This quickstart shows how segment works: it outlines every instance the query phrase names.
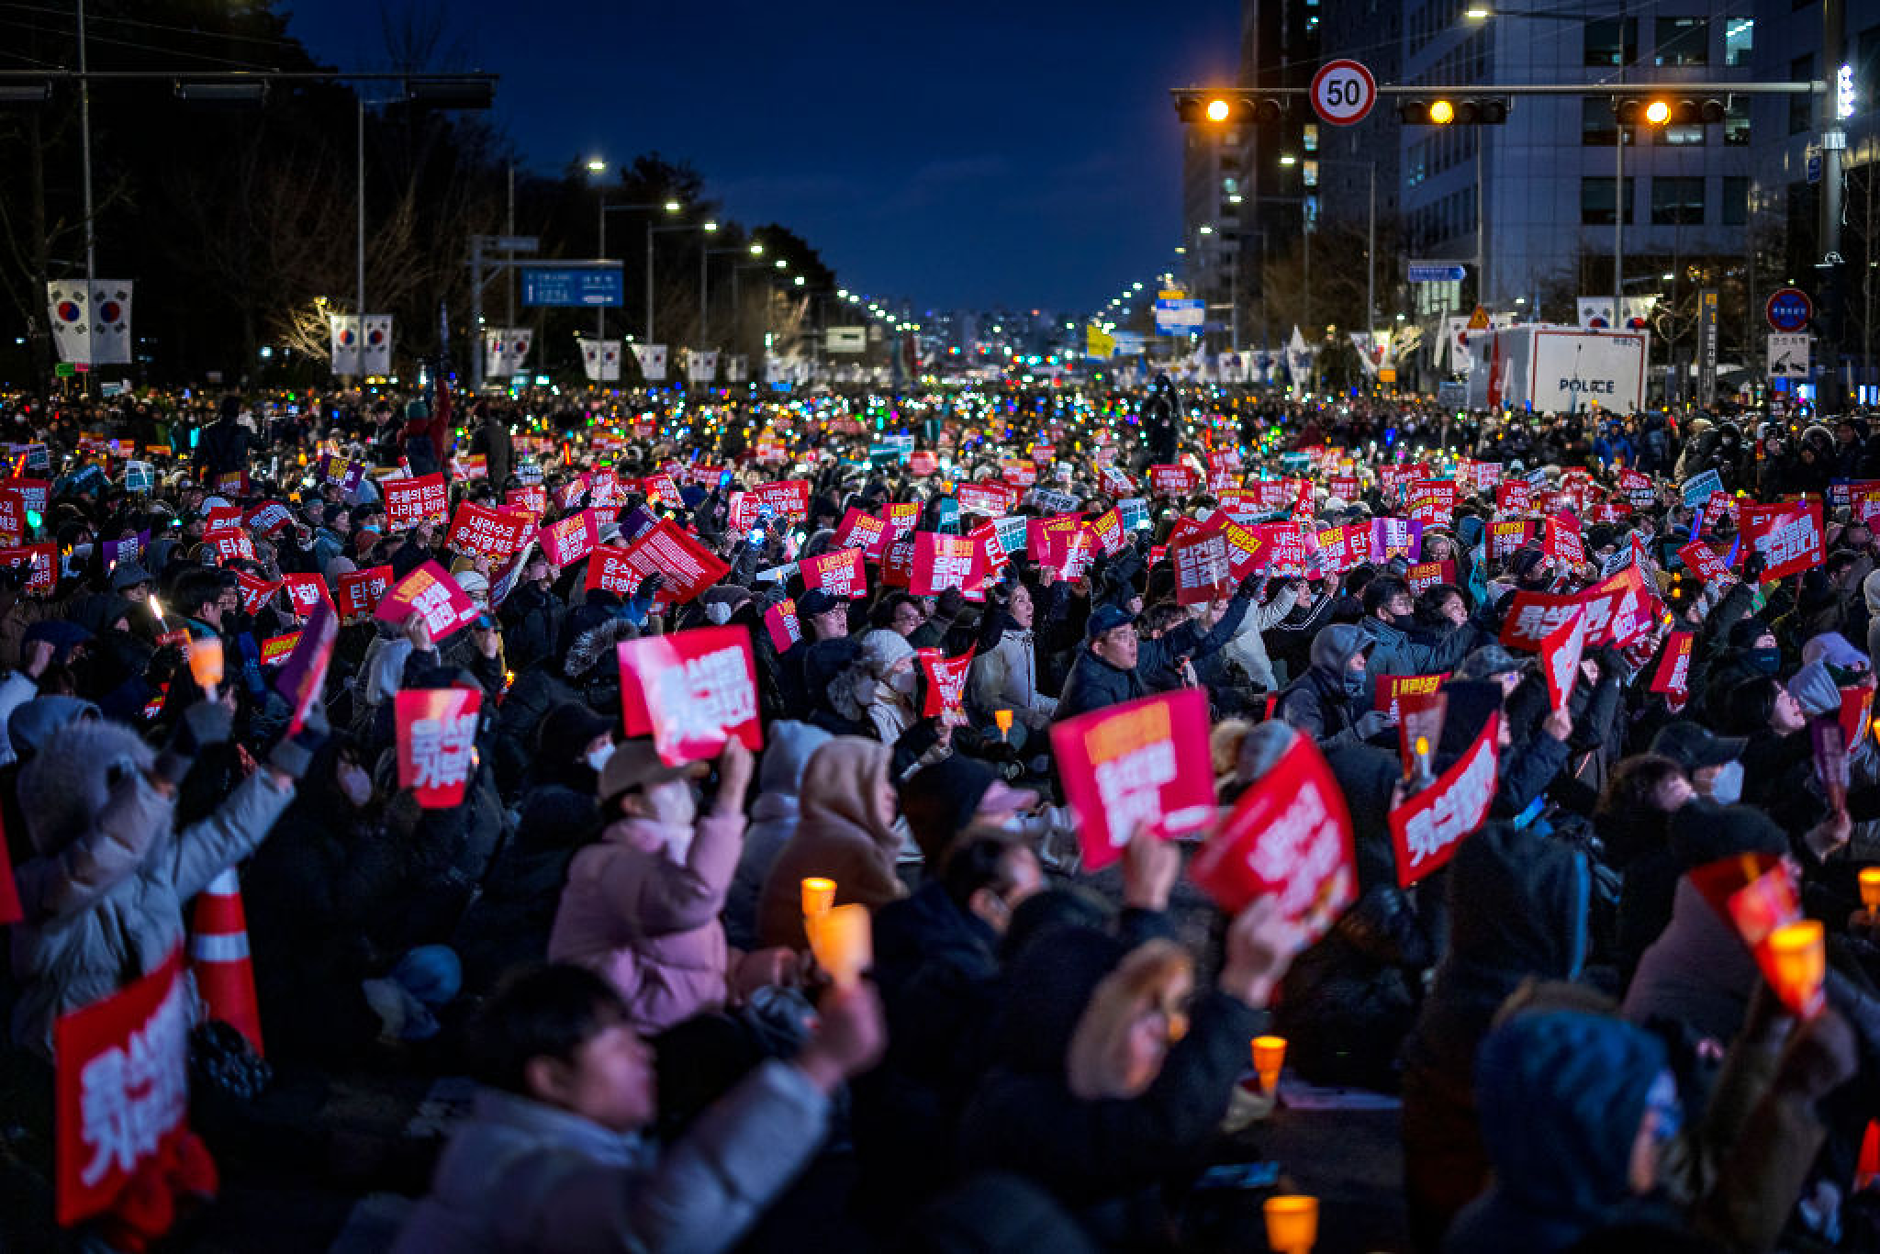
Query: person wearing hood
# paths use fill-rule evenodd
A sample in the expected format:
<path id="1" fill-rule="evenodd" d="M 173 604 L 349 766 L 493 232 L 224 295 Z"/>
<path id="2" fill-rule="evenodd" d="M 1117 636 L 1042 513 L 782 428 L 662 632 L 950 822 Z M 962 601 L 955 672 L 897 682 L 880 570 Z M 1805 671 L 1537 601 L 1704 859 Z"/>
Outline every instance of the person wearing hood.
<path id="1" fill-rule="evenodd" d="M 1762 810 L 1796 840 L 1797 850 L 1818 862 L 1849 839 L 1851 821 L 1880 818 L 1880 794 L 1870 787 L 1849 792 L 1845 813 L 1830 814 L 1824 799 L 1813 789 L 1816 778 L 1811 737 L 1807 732 L 1807 717 L 1792 690 L 1773 678 L 1760 676 L 1740 682 L 1728 695 L 1726 729 L 1747 737 L 1741 759 L 1744 776 L 1743 801 Z"/>
<path id="2" fill-rule="evenodd" d="M 1585 1236 L 1624 1220 L 1652 1219 L 1671 1228 L 1683 1227 L 1677 1212 L 1661 1204 L 1654 1212 L 1639 1203 L 1658 1185 L 1658 1154 L 1680 1130 L 1684 1115 L 1662 1042 L 1644 1030 L 1608 1016 L 1572 1011 L 1519 1013 L 1484 1039 L 1476 1064 L 1475 1089 L 1482 1136 L 1494 1174 L 1488 1189 L 1460 1213 L 1444 1244 L 1445 1254 L 1488 1254 L 1511 1250 L 1550 1254 L 1576 1247 Z"/>
<path id="3" fill-rule="evenodd" d="M 1489 1167 L 1475 1110 L 1473 1069 L 1476 1052 L 1502 1002 L 1528 977 L 1568 980 L 1578 977 L 1587 958 L 1590 875 L 1584 854 L 1565 842 L 1550 840 L 1500 821 L 1463 839 L 1443 874 L 1451 937 L 1404 1053 L 1403 1108 L 1405 1187 L 1412 1243 L 1419 1250 L 1437 1250 L 1457 1213 L 1486 1187 Z"/>
<path id="4" fill-rule="evenodd" d="M 61 1013 L 93 1004 L 159 966 L 184 939 L 183 904 L 261 843 L 289 802 L 327 728 L 317 715 L 293 738 L 277 743 L 266 768 L 255 771 L 206 818 L 179 831 L 172 826 L 177 794 L 198 752 L 228 742 L 233 720 L 224 701 L 203 701 L 186 709 L 171 741 L 160 756 L 123 724 L 77 718 L 52 735 L 19 775 L 17 791 L 32 856 L 16 866 L 15 879 L 24 916 L 12 933 L 13 974 L 20 990 L 11 1021 L 16 1044 L 50 1061 L 53 1024 Z"/>
<path id="5" fill-rule="evenodd" d="M 1311 646 L 1311 668 L 1280 692 L 1273 715 L 1319 743 L 1321 749 L 1363 744 L 1392 725 L 1389 712 L 1369 708 L 1370 688 L 1367 656 L 1375 644 L 1361 627 L 1350 624 L 1335 624 L 1321 629 Z"/>
<path id="6" fill-rule="evenodd" d="M 742 807 L 753 764 L 749 750 L 734 736 L 717 757 L 719 784 L 711 809 L 701 814 L 690 765 L 666 766 L 647 739 L 619 743 L 602 767 L 597 791 L 605 824 L 600 841 L 574 854 L 547 943 L 549 960 L 583 965 L 607 978 L 626 1003 L 628 1023 L 638 1032 L 656 1033 L 701 1013 L 718 1010 L 743 991 L 743 971 L 735 968 L 719 916 L 741 849 L 746 822 Z"/>
<path id="7" fill-rule="evenodd" d="M 846 683 L 848 702 L 837 701 L 837 711 L 867 722 L 880 742 L 892 746 L 921 717 L 914 701 L 919 688 L 916 653 L 908 638 L 890 629 L 876 629 L 863 634 L 859 640 L 860 651 L 853 669 L 838 683 Z M 832 692 L 832 698 L 844 696 L 842 692 Z"/>
<path id="8" fill-rule="evenodd" d="M 1074 925 L 1035 933 L 1009 963 L 1006 1011 L 996 1063 L 964 1111 L 959 1142 L 963 1167 L 1010 1171 L 1034 1180 L 1080 1216 L 1086 1230 L 1109 1246 L 1167 1242 L 1170 1228 L 1159 1187 L 1173 1173 L 1200 1169 L 1203 1152 L 1225 1118 L 1236 1083 L 1247 1064 L 1248 1040 L 1264 1027 L 1264 1008 L 1291 960 L 1289 932 L 1274 898 L 1262 898 L 1240 912 L 1227 926 L 1225 960 L 1213 987 L 1198 987 L 1192 956 L 1168 939 L 1152 939 L 1131 949 L 1105 932 Z"/>
<path id="9" fill-rule="evenodd" d="M 1782 670 L 1782 654 L 1773 631 L 1760 617 L 1746 614 L 1732 623 L 1721 635 L 1725 643 L 1702 674 L 1703 687 L 1698 689 L 1697 649 L 1693 649 L 1693 665 L 1689 683 L 1697 711 L 1704 721 L 1714 726 L 1726 726 L 1732 718 L 1726 701 L 1732 690 L 1745 681 L 1756 677 L 1773 678 Z"/>
<path id="10" fill-rule="evenodd" d="M 1044 731 L 1052 721 L 1058 701 L 1038 691 L 1039 670 L 1034 629 L 1038 608 L 1031 589 L 1021 582 L 1014 587 L 1002 610 L 1001 634 L 997 646 L 976 655 L 970 669 L 969 692 L 974 707 L 988 718 L 999 708 L 1012 711 L 1014 725 L 1011 734 L 1022 745 L 1027 733 Z M 1054 603 L 1061 601 L 1054 583 L 1046 583 L 1046 593 Z"/>
<path id="11" fill-rule="evenodd" d="M 790 720 L 776 720 L 766 727 L 766 744 L 759 767 L 758 794 L 751 808 L 751 822 L 728 894 L 723 916 L 729 944 L 742 949 L 754 949 L 758 943 L 757 916 L 764 885 L 776 857 L 798 828 L 800 808 L 799 799 L 804 774 L 813 753 L 832 738 L 829 732 L 809 724 Z"/>
<path id="12" fill-rule="evenodd" d="M 758 935 L 765 945 L 785 945 L 800 952 L 808 946 L 802 919 L 800 882 L 805 877 L 823 877 L 835 881 L 835 904 L 859 903 L 873 909 L 906 895 L 907 889 L 894 870 L 904 841 L 896 821 L 897 798 L 890 775 L 892 752 L 888 745 L 856 737 L 836 736 L 817 748 L 808 760 L 799 797 L 798 828 L 778 854 L 765 881 L 758 908 Z"/>
<path id="13" fill-rule="evenodd" d="M 1091 613 L 1086 628 L 1086 642 L 1078 652 L 1065 683 L 1053 721 L 1061 721 L 1146 695 L 1142 674 L 1176 669 L 1180 659 L 1201 657 L 1224 648 L 1237 632 L 1263 579 L 1254 574 L 1242 582 L 1224 612 L 1210 628 L 1204 628 L 1202 619 L 1192 619 L 1153 639 L 1141 639 L 1135 630 L 1134 615 L 1115 605 L 1102 605 Z"/>

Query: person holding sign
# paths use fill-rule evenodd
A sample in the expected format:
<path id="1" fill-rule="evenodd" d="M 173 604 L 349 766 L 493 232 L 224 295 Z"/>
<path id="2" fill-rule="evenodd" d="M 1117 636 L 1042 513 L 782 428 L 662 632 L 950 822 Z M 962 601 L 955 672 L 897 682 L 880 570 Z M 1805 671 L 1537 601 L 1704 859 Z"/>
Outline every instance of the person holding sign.
<path id="1" fill-rule="evenodd" d="M 1264 578 L 1257 573 L 1244 579 L 1224 611 L 1211 628 L 1203 628 L 1201 620 L 1191 620 L 1152 640 L 1139 638 L 1132 614 L 1113 604 L 1100 605 L 1089 615 L 1084 646 L 1078 650 L 1053 717 L 1055 723 L 1144 696 L 1144 674 L 1175 670 L 1180 659 L 1204 656 L 1222 649 L 1234 638 Z"/>
<path id="2" fill-rule="evenodd" d="M 472 1119 L 458 1130 L 440 1160 L 430 1193 L 410 1216 L 394 1249 L 413 1254 L 449 1249 L 562 1251 L 607 1248 L 712 1252 L 733 1248 L 772 1200 L 788 1187 L 825 1139 L 833 1096 L 847 1078 L 872 1067 L 885 1045 L 881 1007 L 869 985 L 832 990 L 821 1000 L 816 1031 L 791 1061 L 764 1061 L 674 1142 L 660 1149 L 640 1138 L 659 1113 L 652 1051 L 636 1029 L 633 1008 L 607 980 L 579 967 L 561 965 L 527 971 L 505 984 L 472 1025 L 468 1050 L 474 1075 L 483 1085 Z"/>

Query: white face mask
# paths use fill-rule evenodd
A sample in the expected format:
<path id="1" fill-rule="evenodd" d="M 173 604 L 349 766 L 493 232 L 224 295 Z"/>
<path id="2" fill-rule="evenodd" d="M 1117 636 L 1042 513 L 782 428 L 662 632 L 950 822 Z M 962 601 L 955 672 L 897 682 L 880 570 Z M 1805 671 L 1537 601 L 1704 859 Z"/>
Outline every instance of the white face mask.
<path id="1" fill-rule="evenodd" d="M 912 695 L 916 689 L 916 677 L 911 670 L 903 670 L 892 675 L 889 682 L 892 689 L 897 692 L 906 695 Z"/>
<path id="2" fill-rule="evenodd" d="M 713 625 L 723 625 L 727 624 L 731 615 L 731 607 L 726 603 L 721 601 L 707 604 L 705 608 L 706 617 Z"/>
<path id="3" fill-rule="evenodd" d="M 598 749 L 590 750 L 585 756 L 586 763 L 599 775 L 615 751 L 615 746 L 611 741 Z"/>
<path id="4" fill-rule="evenodd" d="M 1712 781 L 1710 795 L 1711 799 L 1721 805 L 1735 805 L 1740 800 L 1744 775 L 1741 763 L 1733 760 L 1717 769 Z"/>
<path id="5" fill-rule="evenodd" d="M 369 775 L 360 767 L 349 765 L 341 765 L 336 774 L 336 784 L 349 801 L 356 807 L 363 808 L 371 799 L 373 792 L 373 786 Z"/>

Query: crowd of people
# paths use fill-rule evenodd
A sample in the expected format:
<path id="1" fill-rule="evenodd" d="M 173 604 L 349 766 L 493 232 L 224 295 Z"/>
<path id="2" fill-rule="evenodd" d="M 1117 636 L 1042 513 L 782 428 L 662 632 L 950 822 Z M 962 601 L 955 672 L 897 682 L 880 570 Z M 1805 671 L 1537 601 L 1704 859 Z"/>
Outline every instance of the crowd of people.
<path id="1" fill-rule="evenodd" d="M 972 390 L 909 397 L 638 394 L 154 396 L 8 405 L 0 583 L 0 806 L 19 905 L 6 981 L 15 1169 L 36 1173 L 51 1213 L 61 1024 L 199 945 L 190 904 L 238 879 L 259 1022 L 231 1033 L 199 999 L 189 1046 L 197 1128 L 73 1238 L 139 1250 L 208 1201 L 219 1144 L 285 1072 L 470 1076 L 482 1087 L 400 1220 L 398 1250 L 734 1249 L 808 1187 L 835 1197 L 843 1249 L 1179 1248 L 1194 1240 L 1197 1177 L 1239 1155 L 1284 1094 L 1256 1076 L 1249 1041 L 1284 1036 L 1287 1079 L 1400 1098 L 1407 1240 L 1417 1251 L 1879 1248 L 1880 914 L 1862 902 L 1860 868 L 1880 861 L 1880 751 L 1868 712 L 1880 648 L 1879 437 L 1860 416 L 1816 424 L 1726 415 L 1456 415 L 1420 401 L 1180 394 L 1162 382 L 1144 392 Z M 1211 797 L 1223 817 L 1306 742 L 1342 792 L 1353 852 L 1351 901 L 1309 934 L 1269 895 L 1225 912 L 1183 875 L 1214 823 L 1170 841 L 1154 822 L 1121 834 L 1115 868 L 1090 869 L 1052 729 L 1143 698 L 1187 689 L 1206 697 Z M 682 763 L 629 725 L 619 645 L 709 627 L 748 634 L 759 734 Z M 1736 866 L 1826 928 L 1818 1004 L 1798 1005 L 1710 890 L 1712 868 Z M 1498 750 L 1486 807 L 1432 874 L 1410 875 L 1390 817 L 1447 778 L 1485 733 Z M 461 802 L 431 805 L 411 778 L 399 694 L 442 689 L 478 697 Z M 1582 634 L 1564 678 L 1516 618 L 1593 594 L 1629 578 L 1632 629 Z M 473 608 L 453 630 L 351 606 L 349 576 L 389 568 L 379 596 L 434 562 Z M 1194 586 L 1170 551 L 1226 524 L 1294 529 L 1302 551 Z M 925 532 L 977 536 L 991 523 L 1006 559 L 916 595 L 898 544 Z M 859 982 L 819 959 L 805 880 L 870 916 L 872 964 Z M 601 555 L 667 526 L 724 568 L 702 586 L 678 569 L 599 579 Z M 1431 743 L 1411 747 L 1391 679 L 1430 677 L 1448 711 Z M 530 515 L 522 549 L 490 553 L 451 525 L 467 507 Z M 1821 528 L 1798 556 L 1746 524 L 1757 503 L 1791 503 Z M 310 697 L 279 681 L 323 616 L 342 620 Z M 867 553 L 849 597 L 807 582 L 806 563 L 854 544 Z M 388 508 L 399 483 L 439 474 L 439 509 L 415 521 Z M 568 563 L 540 530 L 587 512 L 593 541 Z M 1069 522 L 1070 543 L 1041 549 L 999 518 Z M 946 660 L 971 657 L 957 693 L 930 701 Z M 1823 758 L 1821 726 L 1845 732 L 1840 758 Z M 213 640 L 225 679 L 193 666 Z M 758 489 L 803 482 L 800 503 Z"/>

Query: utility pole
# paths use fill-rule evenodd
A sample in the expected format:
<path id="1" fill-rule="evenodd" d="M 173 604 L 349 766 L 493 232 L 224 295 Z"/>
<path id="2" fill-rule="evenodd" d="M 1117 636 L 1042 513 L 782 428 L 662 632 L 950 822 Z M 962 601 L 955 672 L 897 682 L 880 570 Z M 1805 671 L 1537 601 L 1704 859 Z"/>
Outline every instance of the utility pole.
<path id="1" fill-rule="evenodd" d="M 1817 382 L 1817 405 L 1823 413 L 1833 413 L 1842 407 L 1843 394 L 1840 355 L 1844 302 L 1844 263 L 1841 251 L 1843 159 L 1847 138 L 1841 113 L 1839 73 L 1845 54 L 1845 0 L 1822 0 L 1822 76 L 1831 86 L 1820 102 L 1820 141 L 1822 164 L 1819 205 L 1820 260 L 1817 264 L 1821 310 L 1819 362 L 1825 367 Z"/>

